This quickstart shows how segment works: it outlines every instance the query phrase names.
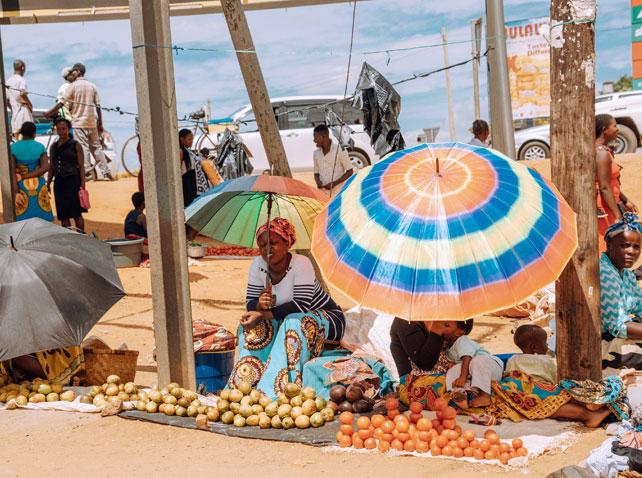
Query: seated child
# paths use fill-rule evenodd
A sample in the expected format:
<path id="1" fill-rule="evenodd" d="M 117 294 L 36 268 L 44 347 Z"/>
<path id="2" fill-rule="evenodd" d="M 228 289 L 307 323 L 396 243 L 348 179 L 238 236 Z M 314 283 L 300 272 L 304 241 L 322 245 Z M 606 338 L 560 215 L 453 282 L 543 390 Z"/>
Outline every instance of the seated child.
<path id="1" fill-rule="evenodd" d="M 461 408 L 473 407 L 485 407 L 491 404 L 491 382 L 502 379 L 503 363 L 499 358 L 492 355 L 482 347 L 467 336 L 473 328 L 473 319 L 463 321 L 443 321 L 443 338 L 448 347 L 446 358 L 456 364 L 446 373 L 446 386 L 448 391 L 455 391 L 452 398 Z M 469 389 L 477 396 L 468 403 L 467 396 L 464 390 L 456 390 L 466 388 L 470 382 Z"/>
<path id="2" fill-rule="evenodd" d="M 144 213 L 145 205 L 145 201 L 144 194 L 140 192 L 135 192 L 131 198 L 134 208 L 134 209 L 130 211 L 126 217 L 124 224 L 124 233 L 126 238 L 134 238 L 147 237 L 146 221 L 146 217 Z"/>
<path id="3" fill-rule="evenodd" d="M 521 350 L 523 354 L 517 354 L 511 357 L 508 361 L 506 367 L 506 372 L 517 371 L 521 371 L 540 381 L 552 384 L 557 384 L 557 364 L 555 359 L 548 355 L 547 334 L 543 328 L 532 324 L 526 324 L 517 328 L 514 334 L 514 342 Z"/>

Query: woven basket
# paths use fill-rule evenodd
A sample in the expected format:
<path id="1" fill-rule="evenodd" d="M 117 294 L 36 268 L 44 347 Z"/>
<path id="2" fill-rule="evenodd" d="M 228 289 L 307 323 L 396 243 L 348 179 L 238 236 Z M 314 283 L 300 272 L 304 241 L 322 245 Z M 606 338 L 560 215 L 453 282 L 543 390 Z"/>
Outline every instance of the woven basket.
<path id="1" fill-rule="evenodd" d="M 118 375 L 121 379 L 121 383 L 133 382 L 135 378 L 137 359 L 140 352 L 131 350 L 114 350 L 92 349 L 83 349 L 84 354 L 86 382 L 90 385 L 100 385 L 106 382 L 108 375 Z"/>

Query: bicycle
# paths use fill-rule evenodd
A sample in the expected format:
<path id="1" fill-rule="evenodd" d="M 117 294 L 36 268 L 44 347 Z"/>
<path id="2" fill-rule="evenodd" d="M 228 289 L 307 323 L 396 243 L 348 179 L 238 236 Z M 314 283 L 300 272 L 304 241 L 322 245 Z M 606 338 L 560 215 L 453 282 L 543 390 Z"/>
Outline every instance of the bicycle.
<path id="1" fill-rule="evenodd" d="M 211 150 L 215 149 L 218 143 L 215 139 L 211 137 L 209 132 L 207 115 L 204 109 L 200 109 L 190 113 L 185 117 L 178 121 L 188 121 L 193 123 L 193 135 L 198 138 L 194 148 L 198 151 L 206 147 Z M 135 134 L 129 137 L 123 144 L 120 154 L 120 161 L 123 168 L 130 176 L 137 177 L 139 173 L 140 169 L 134 170 L 128 166 L 125 160 L 126 156 L 126 151 L 131 142 L 139 139 L 139 133 L 138 118 L 135 119 Z"/>

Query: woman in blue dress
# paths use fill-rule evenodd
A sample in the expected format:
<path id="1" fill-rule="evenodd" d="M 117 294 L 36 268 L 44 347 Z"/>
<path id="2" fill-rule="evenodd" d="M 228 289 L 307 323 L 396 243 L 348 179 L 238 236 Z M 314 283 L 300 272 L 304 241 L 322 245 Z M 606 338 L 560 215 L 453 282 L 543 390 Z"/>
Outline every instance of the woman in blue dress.
<path id="1" fill-rule="evenodd" d="M 48 169 L 49 162 L 45 147 L 35 140 L 36 132 L 36 125 L 32 122 L 25 122 L 21 128 L 20 133 L 23 138 L 11 145 L 11 158 L 15 173 L 14 178 L 16 217 L 17 221 L 33 218 L 39 218 L 49 221 L 53 221 L 53 216 L 48 189 L 44 177 Z"/>

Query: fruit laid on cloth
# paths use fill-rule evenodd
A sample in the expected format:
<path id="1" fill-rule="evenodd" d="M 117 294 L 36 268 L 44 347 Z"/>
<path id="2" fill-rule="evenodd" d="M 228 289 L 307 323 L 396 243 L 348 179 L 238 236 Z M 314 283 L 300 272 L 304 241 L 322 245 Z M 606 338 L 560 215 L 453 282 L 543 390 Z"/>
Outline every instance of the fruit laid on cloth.
<path id="1" fill-rule="evenodd" d="M 140 399 L 139 388 L 132 382 L 122 383 L 121 378 L 117 375 L 109 375 L 105 383 L 100 386 L 93 386 L 87 395 L 83 395 L 80 399 L 82 403 L 91 403 L 98 407 L 103 407 L 108 404 L 119 405 L 125 402 L 136 402 Z"/>
<path id="2" fill-rule="evenodd" d="M 70 402 L 76 399 L 75 393 L 71 390 L 66 390 L 62 385 L 56 384 L 51 384 L 46 380 L 40 379 L 36 379 L 31 382 L 27 381 L 20 382 L 19 384 L 12 383 L 0 385 L 0 403 L 9 403 L 13 401 L 19 406 L 24 406 L 28 403 L 38 403 L 47 402 L 66 401 Z"/>
<path id="3" fill-rule="evenodd" d="M 478 438 L 473 430 L 463 430 L 456 423 L 456 410 L 445 403 L 438 403 L 437 418 L 432 421 L 422 414 L 423 405 L 418 402 L 412 402 L 408 415 L 399 413 L 397 400 L 389 397 L 386 401 L 387 416 L 376 414 L 371 417 L 361 416 L 356 419 L 353 413 L 346 411 L 339 415 L 340 429 L 335 438 L 340 448 L 376 449 L 383 453 L 392 450 L 403 452 L 429 453 L 433 456 L 442 456 L 456 458 L 466 457 L 481 460 L 498 460 L 503 464 L 508 464 L 510 459 L 529 455 L 520 438 L 513 439 L 511 443 L 501 440 L 497 432 L 491 429 L 486 430 L 483 437 Z"/>
<path id="4" fill-rule="evenodd" d="M 356 383 L 346 387 L 340 384 L 334 385 L 330 391 L 330 402 L 327 404 L 336 411 L 345 412 L 366 413 L 371 411 L 375 401 L 364 395 L 364 388 L 360 384 Z"/>
<path id="5" fill-rule="evenodd" d="M 204 420 L 217 421 L 238 427 L 255 426 L 262 428 L 288 429 L 293 428 L 305 429 L 311 427 L 316 428 L 334 420 L 335 414 L 334 410 L 328 407 L 326 401 L 321 397 L 317 397 L 314 389 L 309 387 L 302 389 L 294 383 L 287 383 L 284 392 L 278 395 L 277 401 L 273 401 L 246 382 L 242 382 L 234 389 L 221 391 L 216 409 L 217 414 L 197 417 L 197 427 L 204 428 Z"/>

